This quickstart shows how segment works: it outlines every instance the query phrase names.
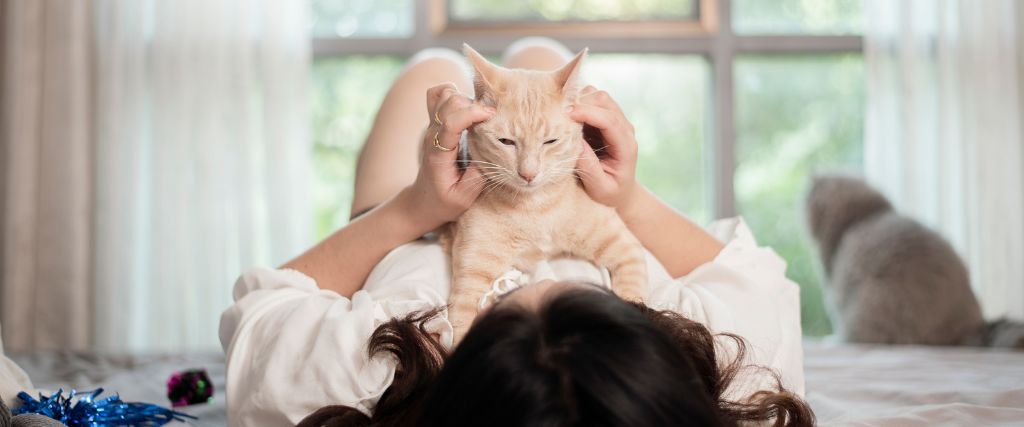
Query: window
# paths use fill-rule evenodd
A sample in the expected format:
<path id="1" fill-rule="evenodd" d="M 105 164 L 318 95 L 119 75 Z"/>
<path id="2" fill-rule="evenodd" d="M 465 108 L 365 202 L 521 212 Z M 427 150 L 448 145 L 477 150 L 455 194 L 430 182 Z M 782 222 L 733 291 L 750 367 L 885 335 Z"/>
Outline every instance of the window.
<path id="1" fill-rule="evenodd" d="M 424 47 L 441 46 L 457 49 L 465 40 L 486 55 L 497 55 L 507 44 L 524 35 L 549 35 L 575 49 L 590 46 L 592 54 L 584 68 L 585 80 L 612 93 L 635 125 L 640 143 L 639 179 L 666 201 L 702 224 L 716 217 L 743 214 L 762 244 L 771 245 L 789 262 L 788 276 L 801 285 L 804 333 L 819 336 L 831 332 L 822 299 L 820 266 L 804 230 L 802 200 L 809 178 L 814 172 L 860 168 L 864 107 L 860 0 L 390 0 L 367 2 L 352 0 L 310 0 L 314 21 L 311 29 L 315 57 L 311 94 L 316 156 L 314 189 L 317 236 L 323 236 L 347 222 L 355 159 L 380 100 L 407 57 Z"/>
<path id="2" fill-rule="evenodd" d="M 527 21 L 632 21 L 691 19 L 697 15 L 696 4 L 694 0 L 563 0 L 549 1 L 495 0 L 486 1 L 468 0 L 452 0 L 448 3 L 451 19 L 461 21 L 479 21 L 504 22 Z"/>

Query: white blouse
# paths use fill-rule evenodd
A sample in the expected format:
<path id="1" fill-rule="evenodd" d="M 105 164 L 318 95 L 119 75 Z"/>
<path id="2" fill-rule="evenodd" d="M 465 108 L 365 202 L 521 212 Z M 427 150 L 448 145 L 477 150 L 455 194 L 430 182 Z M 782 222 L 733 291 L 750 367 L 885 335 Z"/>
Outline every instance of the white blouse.
<path id="1" fill-rule="evenodd" d="M 219 334 L 226 356 L 228 422 L 233 426 L 269 426 L 292 425 L 324 405 L 347 405 L 368 413 L 392 382 L 397 362 L 390 356 L 368 357 L 367 340 L 377 327 L 390 319 L 447 304 L 450 287 L 450 262 L 437 242 L 417 241 L 395 248 L 372 270 L 363 289 L 348 298 L 318 287 L 314 280 L 298 271 L 252 268 L 236 281 L 233 293 L 235 303 L 222 314 Z M 728 332 L 745 338 L 748 349 L 746 363 L 775 369 L 786 388 L 803 396 L 804 385 L 798 286 L 784 276 L 786 264 L 772 249 L 758 246 L 747 226 L 738 218 L 717 221 L 709 227 L 710 233 L 727 245 L 714 260 L 677 279 L 671 278 L 663 266 L 648 252 L 649 294 L 645 303 L 654 308 L 672 310 L 701 323 L 715 333 Z M 583 280 L 608 286 L 608 273 L 585 261 L 564 259 L 539 263 L 529 275 L 532 280 Z M 731 398 L 741 399 L 758 390 L 773 387 L 771 376 L 754 369 L 741 373 L 727 393 Z M 452 328 L 443 313 L 426 324 L 427 331 L 440 335 L 443 344 L 451 346 Z M 720 348 L 731 353 L 731 340 L 719 339 Z"/>

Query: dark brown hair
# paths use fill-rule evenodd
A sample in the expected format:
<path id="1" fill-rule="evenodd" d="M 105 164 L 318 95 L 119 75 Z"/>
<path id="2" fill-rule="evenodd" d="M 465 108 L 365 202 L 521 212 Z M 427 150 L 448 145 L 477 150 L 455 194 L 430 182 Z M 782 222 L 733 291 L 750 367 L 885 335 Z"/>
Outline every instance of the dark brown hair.
<path id="1" fill-rule="evenodd" d="M 515 306 L 499 307 L 480 317 L 451 355 L 424 329 L 424 323 L 440 313 L 440 309 L 390 321 L 380 326 L 370 338 L 369 355 L 392 355 L 398 362 L 394 381 L 378 402 L 371 417 L 347 406 L 327 406 L 306 417 L 298 427 L 449 425 L 534 426 L 613 426 L 692 425 L 735 426 L 745 421 L 771 422 L 776 426 L 814 426 L 814 414 L 803 400 L 782 388 L 778 375 L 768 369 L 744 366 L 746 343 L 735 335 L 723 335 L 736 344 L 736 358 L 721 365 L 714 337 L 707 328 L 674 312 L 654 310 L 638 303 L 629 303 L 608 294 L 586 290 L 572 290 L 553 297 L 534 312 Z M 758 392 L 741 402 L 726 399 L 726 391 L 739 373 L 753 368 L 774 379 L 775 388 Z"/>

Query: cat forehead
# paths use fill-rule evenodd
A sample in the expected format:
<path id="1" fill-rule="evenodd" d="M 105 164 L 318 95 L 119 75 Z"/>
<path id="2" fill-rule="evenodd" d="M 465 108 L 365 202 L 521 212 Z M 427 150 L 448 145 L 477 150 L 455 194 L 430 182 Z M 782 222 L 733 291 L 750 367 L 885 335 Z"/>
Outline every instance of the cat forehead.
<path id="1" fill-rule="evenodd" d="M 492 82 L 499 102 L 503 99 L 507 101 L 517 101 L 525 99 L 536 101 L 557 101 L 561 94 L 561 88 L 556 85 L 551 73 L 532 70 L 510 69 L 504 69 L 492 77 L 494 81 Z"/>
<path id="2" fill-rule="evenodd" d="M 557 86 L 550 72 L 513 69 L 503 69 L 494 76 L 493 87 L 493 98 L 499 113 L 481 127 L 497 132 L 509 133 L 519 136 L 538 134 L 548 135 L 562 131 L 573 122 L 562 111 L 564 98 L 561 87 Z"/>
<path id="3" fill-rule="evenodd" d="M 532 111 L 526 111 L 519 109 L 513 112 L 509 111 L 503 111 L 499 104 L 499 113 L 490 120 L 481 124 L 481 128 L 495 132 L 509 133 L 518 136 L 535 135 L 548 136 L 570 130 L 575 123 L 567 115 L 556 109 L 546 110 L 536 109 Z"/>

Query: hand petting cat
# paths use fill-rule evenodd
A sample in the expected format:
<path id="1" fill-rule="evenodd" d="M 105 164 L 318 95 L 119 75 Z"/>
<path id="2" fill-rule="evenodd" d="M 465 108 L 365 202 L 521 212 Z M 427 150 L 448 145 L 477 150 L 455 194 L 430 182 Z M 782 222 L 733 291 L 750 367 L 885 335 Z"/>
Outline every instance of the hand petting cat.
<path id="1" fill-rule="evenodd" d="M 427 89 L 427 110 L 431 118 L 431 124 L 424 136 L 424 146 L 421 152 L 421 164 L 418 175 L 413 185 L 405 190 L 423 228 L 428 231 L 455 220 L 475 201 L 485 183 L 478 168 L 474 165 L 462 171 L 456 166 L 458 147 L 462 133 L 472 125 L 489 119 L 495 112 L 495 108 L 484 106 L 461 94 L 451 82 Z M 442 149 L 434 148 L 435 144 L 441 145 Z"/>
<path id="2" fill-rule="evenodd" d="M 475 123 L 487 120 L 495 111 L 487 109 L 458 93 L 451 83 L 430 88 L 427 93 L 427 111 L 433 123 L 427 130 L 421 155 L 421 165 L 415 182 L 375 208 L 364 214 L 282 267 L 300 271 L 314 279 L 320 288 L 334 291 L 348 298 L 362 287 L 371 270 L 389 251 L 458 218 L 474 202 L 481 191 L 484 181 L 475 167 L 460 172 L 456 164 L 458 150 L 444 150 L 433 147 L 435 143 L 446 148 L 456 148 L 463 131 Z"/>
<path id="3" fill-rule="evenodd" d="M 658 198 L 635 179 L 638 149 L 634 128 L 615 101 L 604 91 L 588 86 L 581 90 L 578 100 L 569 113 L 570 118 L 584 124 L 584 142 L 580 145 L 581 154 L 577 163 L 580 178 L 587 194 L 595 201 L 614 208 L 628 228 L 661 263 L 673 277 L 680 277 L 714 258 L 722 250 L 722 244 L 697 225 Z"/>
<path id="4" fill-rule="evenodd" d="M 597 202 L 614 208 L 621 214 L 624 208 L 630 206 L 638 192 L 635 177 L 637 154 L 637 145 L 634 129 L 618 105 L 607 93 L 592 86 L 588 86 L 581 90 L 578 101 L 569 112 L 570 118 L 584 124 L 584 136 L 586 140 L 580 146 L 581 153 L 577 165 L 581 172 L 579 176 L 588 195 Z"/>

